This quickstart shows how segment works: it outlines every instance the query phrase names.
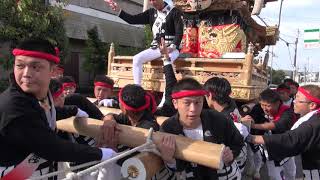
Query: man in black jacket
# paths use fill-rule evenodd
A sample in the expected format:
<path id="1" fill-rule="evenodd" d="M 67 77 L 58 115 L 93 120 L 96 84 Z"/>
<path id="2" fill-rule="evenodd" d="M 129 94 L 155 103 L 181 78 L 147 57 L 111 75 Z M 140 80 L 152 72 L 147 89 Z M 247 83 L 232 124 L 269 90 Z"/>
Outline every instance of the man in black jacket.
<path id="1" fill-rule="evenodd" d="M 228 119 L 218 112 L 213 110 L 202 110 L 204 97 L 207 93 L 197 81 L 191 78 L 187 78 L 179 81 L 174 87 L 172 93 L 173 103 L 178 112 L 178 113 L 167 120 L 161 125 L 161 130 L 165 132 L 178 135 L 181 134 L 192 139 L 199 140 L 220 144 L 225 144 L 226 146 L 222 159 L 224 163 L 223 169 L 225 170 L 224 174 L 218 175 L 216 170 L 192 163 L 174 159 L 173 156 L 175 149 L 175 142 L 173 137 L 165 137 L 161 145 L 158 145 L 161 155 L 167 166 L 173 170 L 180 172 L 184 172 L 186 179 L 209 180 L 230 177 L 235 173 L 237 169 L 225 169 L 225 167 L 230 165 L 239 154 L 244 142 L 242 137 L 232 121 Z"/>
<path id="2" fill-rule="evenodd" d="M 319 111 L 320 103 L 320 88 L 315 85 L 307 85 L 302 87 L 299 87 L 298 92 L 294 101 L 294 111 L 302 116 L 299 119 L 293 126 L 290 131 L 288 131 L 282 134 L 278 134 L 259 136 L 252 136 L 250 139 L 251 142 L 258 144 L 264 144 L 268 152 L 270 159 L 278 160 L 278 161 L 286 157 L 295 156 L 301 154 L 303 171 L 304 175 L 304 179 L 310 180 L 313 179 L 320 179 L 320 134 L 319 136 L 320 128 L 320 115 Z"/>
<path id="3" fill-rule="evenodd" d="M 183 34 L 183 30 L 182 13 L 176 8 L 168 4 L 162 0 L 149 0 L 150 4 L 154 7 L 147 10 L 142 13 L 134 15 L 131 15 L 120 9 L 116 3 L 111 0 L 105 0 L 112 8 L 114 10 L 119 13 L 119 17 L 130 24 L 148 24 L 151 26 L 153 34 L 153 40 L 151 44 L 151 48 L 145 50 L 141 52 L 133 57 L 133 75 L 135 84 L 141 85 L 142 75 L 142 64 L 161 57 L 161 53 L 158 47 L 161 37 L 163 37 L 168 48 L 171 61 L 175 61 L 179 55 L 179 51 L 178 51 L 182 38 Z"/>
<path id="4" fill-rule="evenodd" d="M 114 150 L 107 148 L 95 148 L 83 145 L 73 143 L 61 139 L 55 134 L 56 122 L 56 114 L 51 94 L 48 92 L 50 79 L 56 64 L 60 61 L 54 47 L 47 40 L 26 40 L 13 50 L 13 54 L 15 57 L 13 77 L 11 79 L 11 84 L 7 90 L 0 95 L 0 142 L 1 146 L 0 151 L 0 176 L 10 179 L 25 179 L 33 175 L 42 175 L 47 173 L 54 168 L 53 162 L 63 161 L 70 162 L 87 162 L 97 160 L 105 160 L 114 155 Z M 111 135 L 115 134 L 115 124 L 110 124 L 108 130 Z M 116 139 L 112 136 L 110 136 L 109 142 Z"/>
<path id="5" fill-rule="evenodd" d="M 247 127 L 241 123 L 241 116 L 236 105 L 234 100 L 230 97 L 231 92 L 231 86 L 227 79 L 218 77 L 212 77 L 205 82 L 204 87 L 208 92 L 208 96 L 206 96 L 207 103 L 210 108 L 222 113 L 227 118 L 233 121 L 235 125 L 244 139 L 246 138 L 249 133 Z M 247 148 L 246 143 L 242 148 L 240 153 L 238 157 L 235 157 L 236 159 L 237 164 L 240 170 L 240 175 L 243 171 L 246 163 L 247 155 Z"/>
<path id="6" fill-rule="evenodd" d="M 294 123 L 296 118 L 294 113 L 290 107 L 283 104 L 281 100 L 280 96 L 277 92 L 270 89 L 267 89 L 260 93 L 260 100 L 259 100 L 261 108 L 262 108 L 266 118 L 269 120 L 266 122 L 259 124 L 252 123 L 251 128 L 259 130 L 264 130 L 268 132 L 265 134 L 280 134 L 290 130 L 290 129 Z M 266 163 L 268 168 L 268 172 L 270 179 L 275 180 L 281 179 L 281 171 L 283 171 L 286 179 L 295 179 L 296 169 L 294 158 L 288 158 L 278 161 L 269 160 L 267 152 L 265 154 L 267 159 Z"/>

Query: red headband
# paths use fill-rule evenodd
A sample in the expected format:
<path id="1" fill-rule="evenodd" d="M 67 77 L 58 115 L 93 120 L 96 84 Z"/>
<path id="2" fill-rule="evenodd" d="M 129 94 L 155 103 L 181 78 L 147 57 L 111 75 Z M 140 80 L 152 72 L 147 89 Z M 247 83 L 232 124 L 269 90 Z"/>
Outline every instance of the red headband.
<path id="1" fill-rule="evenodd" d="M 94 82 L 94 86 L 100 86 L 112 89 L 114 87 L 110 84 L 108 84 L 104 82 L 95 81 L 97 82 Z"/>
<path id="2" fill-rule="evenodd" d="M 122 106 L 127 110 L 135 112 L 139 112 L 146 109 L 151 105 L 152 105 L 152 112 L 153 114 L 156 110 L 156 105 L 154 97 L 149 93 L 147 92 L 146 96 L 145 94 L 145 99 L 146 103 L 143 106 L 136 108 L 130 106 L 125 103 L 122 98 L 122 93 L 123 89 L 121 89 L 119 93 L 119 101 Z"/>
<path id="3" fill-rule="evenodd" d="M 295 84 L 291 82 L 286 82 L 286 84 L 290 86 L 290 85 L 294 85 L 295 87 Z"/>
<path id="4" fill-rule="evenodd" d="M 72 87 L 76 88 L 76 83 L 72 82 L 67 82 L 69 83 L 63 83 L 63 88 Z"/>
<path id="5" fill-rule="evenodd" d="M 62 85 L 61 88 L 57 91 L 52 94 L 52 95 L 54 99 L 59 97 L 62 93 L 63 93 L 64 89 Z"/>
<path id="6" fill-rule="evenodd" d="M 16 56 L 20 55 L 25 56 L 33 57 L 38 58 L 45 59 L 49 61 L 53 62 L 57 64 L 60 62 L 60 58 L 57 56 L 47 53 L 36 51 L 32 51 L 19 49 L 15 48 L 12 52 L 13 55 Z"/>
<path id="7" fill-rule="evenodd" d="M 305 96 L 306 96 L 306 98 L 313 102 L 318 103 L 316 104 L 320 104 L 320 99 L 315 97 L 311 95 L 308 91 L 301 87 L 299 87 L 298 90 L 300 92 Z"/>
<path id="8" fill-rule="evenodd" d="M 185 90 L 178 92 L 174 93 L 173 92 L 171 96 L 172 98 L 173 99 L 177 99 L 186 97 L 195 96 L 203 96 L 208 94 L 208 92 L 204 90 Z"/>
<path id="9" fill-rule="evenodd" d="M 282 92 L 280 91 L 286 92 L 290 94 L 290 90 L 285 88 L 277 88 L 276 91 L 278 92 Z"/>

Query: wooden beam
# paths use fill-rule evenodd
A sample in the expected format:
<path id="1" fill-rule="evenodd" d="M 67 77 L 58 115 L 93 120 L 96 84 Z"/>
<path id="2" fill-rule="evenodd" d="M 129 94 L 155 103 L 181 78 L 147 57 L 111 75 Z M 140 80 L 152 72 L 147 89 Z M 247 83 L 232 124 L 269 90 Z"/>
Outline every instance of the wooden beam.
<path id="1" fill-rule="evenodd" d="M 153 153 L 149 152 L 143 152 L 139 154 L 128 159 L 123 162 L 121 169 L 121 173 L 123 177 L 128 177 L 129 179 L 140 180 L 151 180 L 151 178 L 163 168 L 164 168 L 164 164 L 161 158 Z"/>
<path id="2" fill-rule="evenodd" d="M 176 150 L 174 156 L 175 158 L 191 162 L 212 168 L 216 169 L 220 169 L 223 165 L 222 160 L 222 153 L 225 145 L 219 144 L 215 144 L 203 141 L 195 140 L 181 136 L 160 132 L 154 132 L 152 136 L 152 141 L 156 144 L 160 143 L 163 137 L 170 135 L 175 137 L 176 141 Z M 92 137 L 98 137 L 103 121 L 89 118 L 76 118 L 72 117 L 64 120 L 57 121 L 57 128 L 63 131 L 69 132 Z M 119 143 L 130 147 L 134 147 L 142 145 L 146 142 L 146 138 L 148 134 L 148 130 L 146 129 L 123 125 L 119 125 L 120 131 L 119 139 Z"/>

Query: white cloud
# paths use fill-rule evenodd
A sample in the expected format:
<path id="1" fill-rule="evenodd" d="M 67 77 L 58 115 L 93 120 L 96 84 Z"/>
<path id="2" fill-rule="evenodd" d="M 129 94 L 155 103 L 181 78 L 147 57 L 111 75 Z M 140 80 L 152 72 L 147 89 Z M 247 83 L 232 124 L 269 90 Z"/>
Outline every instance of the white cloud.
<path id="1" fill-rule="evenodd" d="M 298 8 L 304 7 L 311 6 L 317 2 L 317 0 L 284 0 L 283 4 L 285 5 L 283 6 L 292 7 L 300 7 Z"/>

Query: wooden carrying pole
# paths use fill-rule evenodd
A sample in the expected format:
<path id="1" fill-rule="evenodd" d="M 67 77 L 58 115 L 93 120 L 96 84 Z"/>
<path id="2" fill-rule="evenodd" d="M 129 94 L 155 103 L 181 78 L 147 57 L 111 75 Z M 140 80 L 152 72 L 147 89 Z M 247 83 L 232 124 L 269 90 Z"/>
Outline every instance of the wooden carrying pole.
<path id="1" fill-rule="evenodd" d="M 161 132 L 154 132 L 152 138 L 152 139 L 155 144 L 159 144 L 161 141 L 163 136 L 167 135 L 171 135 L 175 137 L 176 141 L 176 149 L 174 157 L 183 160 L 206 166 L 212 168 L 216 169 L 220 169 L 222 165 L 222 152 L 224 148 L 224 145 L 211 143 L 197 140 L 193 140 L 185 137 Z M 98 137 L 100 129 L 104 121 L 87 118 L 76 118 L 72 117 L 64 120 L 57 121 L 57 128 L 64 131 L 92 137 Z M 146 138 L 148 134 L 148 130 L 146 129 L 123 125 L 118 125 L 121 131 L 119 137 L 119 143 L 131 147 L 135 147 L 143 144 L 146 142 Z"/>
<path id="2" fill-rule="evenodd" d="M 102 113 L 103 114 L 105 115 L 111 113 L 116 114 L 120 114 L 121 112 L 121 110 L 119 109 L 114 108 L 102 107 L 103 106 L 99 107 L 99 109 Z M 168 117 L 162 116 L 157 116 L 156 119 L 157 122 L 160 126 L 167 118 L 168 120 Z"/>
<path id="3" fill-rule="evenodd" d="M 128 177 L 129 179 L 138 180 L 149 180 L 158 172 L 163 168 L 164 168 L 164 165 L 162 160 L 159 156 L 154 154 L 155 153 L 147 152 L 143 152 L 139 154 L 130 158 L 125 161 L 124 162 L 121 168 L 121 173 L 123 177 Z"/>

